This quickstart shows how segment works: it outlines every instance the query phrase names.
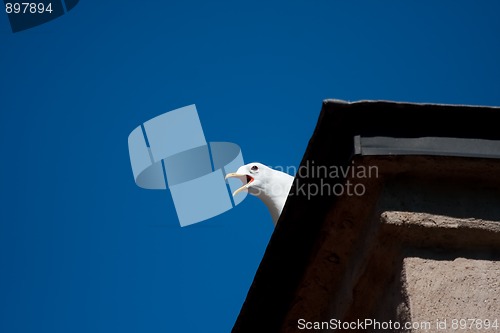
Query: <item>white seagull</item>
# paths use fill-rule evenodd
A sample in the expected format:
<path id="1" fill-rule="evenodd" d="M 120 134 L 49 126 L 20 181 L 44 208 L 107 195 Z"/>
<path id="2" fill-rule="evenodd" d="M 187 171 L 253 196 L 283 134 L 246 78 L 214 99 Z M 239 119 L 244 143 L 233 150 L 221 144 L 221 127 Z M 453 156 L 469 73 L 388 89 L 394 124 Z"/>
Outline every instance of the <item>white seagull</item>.
<path id="1" fill-rule="evenodd" d="M 225 178 L 237 178 L 242 181 L 243 186 L 234 191 L 233 196 L 237 195 L 240 192 L 246 190 L 252 195 L 256 196 L 264 202 L 271 214 L 275 227 L 286 201 L 292 185 L 294 177 L 286 173 L 278 171 L 258 162 L 254 162 L 242 166 L 234 173 L 227 174 Z"/>

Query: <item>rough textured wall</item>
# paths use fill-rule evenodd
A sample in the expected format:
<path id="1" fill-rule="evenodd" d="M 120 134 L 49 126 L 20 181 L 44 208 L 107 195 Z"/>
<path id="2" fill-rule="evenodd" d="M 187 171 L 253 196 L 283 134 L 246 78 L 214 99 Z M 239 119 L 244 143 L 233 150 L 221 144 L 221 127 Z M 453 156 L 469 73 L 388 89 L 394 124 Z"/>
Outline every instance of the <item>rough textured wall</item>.
<path id="1" fill-rule="evenodd" d="M 428 321 L 436 328 L 438 320 L 446 329 L 440 329 L 440 332 L 454 332 L 453 325 L 466 325 L 468 329 L 462 330 L 469 332 L 484 332 L 486 324 L 480 321 L 500 319 L 500 262 L 487 260 L 459 257 L 453 259 L 449 258 L 439 260 L 416 257 L 409 257 L 404 259 L 404 268 L 406 279 L 406 291 L 408 296 L 411 318 L 412 322 L 423 322 Z"/>
<path id="2" fill-rule="evenodd" d="M 419 164 L 409 163 L 406 172 L 395 176 L 389 175 L 369 184 L 366 196 L 343 198 L 332 206 L 305 275 L 288 312 L 282 332 L 301 332 L 296 322 L 301 317 L 313 322 L 323 322 L 335 319 L 350 322 L 369 318 L 380 322 L 417 323 L 431 323 L 426 329 L 350 330 L 364 332 L 459 332 L 452 328 L 452 319 L 498 319 L 500 332 L 500 204 L 500 183 L 489 175 L 497 169 L 483 162 L 483 169 L 474 164 L 475 173 L 470 172 L 471 166 L 452 159 L 435 167 L 431 166 L 433 159 L 421 159 Z M 436 320 L 448 322 L 446 328 L 437 326 Z M 475 332 L 474 327 L 469 327 L 461 332 Z M 399 168 L 406 166 L 400 162 Z"/>

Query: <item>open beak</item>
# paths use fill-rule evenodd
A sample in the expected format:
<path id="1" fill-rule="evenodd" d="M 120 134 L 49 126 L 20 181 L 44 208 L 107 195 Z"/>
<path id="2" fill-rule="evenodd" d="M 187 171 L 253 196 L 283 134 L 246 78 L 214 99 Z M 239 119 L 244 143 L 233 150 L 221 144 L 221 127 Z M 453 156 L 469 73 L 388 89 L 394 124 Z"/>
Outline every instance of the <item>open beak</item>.
<path id="1" fill-rule="evenodd" d="M 235 191 L 233 192 L 233 196 L 234 196 L 244 190 L 247 190 L 250 185 L 254 180 L 254 178 L 248 175 L 242 174 L 232 173 L 230 173 L 226 175 L 225 179 L 232 178 L 237 178 L 241 180 L 244 185 L 239 188 Z"/>

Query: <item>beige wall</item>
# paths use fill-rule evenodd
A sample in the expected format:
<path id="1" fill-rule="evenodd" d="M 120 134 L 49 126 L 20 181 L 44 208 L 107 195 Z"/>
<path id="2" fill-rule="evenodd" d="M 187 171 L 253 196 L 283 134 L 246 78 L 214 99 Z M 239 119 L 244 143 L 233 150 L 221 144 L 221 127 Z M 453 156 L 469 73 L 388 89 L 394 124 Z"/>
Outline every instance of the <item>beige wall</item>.
<path id="1" fill-rule="evenodd" d="M 284 322 L 281 332 L 305 332 L 297 328 L 297 320 L 302 317 L 314 323 L 337 319 L 349 322 L 367 318 L 380 321 L 431 325 L 422 329 L 368 330 L 375 332 L 486 332 L 479 322 L 466 321 L 470 328 L 455 331 L 453 323 L 461 325 L 460 319 L 498 320 L 499 329 L 488 332 L 500 331 L 500 179 L 489 177 L 498 171 L 482 161 L 457 165 L 456 160 L 440 161 L 438 169 L 433 159 L 410 160 L 406 165 L 398 163 L 398 174 L 383 174 L 380 179 L 367 181 L 367 194 L 362 197 L 344 197 L 328 213 L 316 248 Z M 383 165 L 381 170 L 391 170 L 391 165 Z"/>

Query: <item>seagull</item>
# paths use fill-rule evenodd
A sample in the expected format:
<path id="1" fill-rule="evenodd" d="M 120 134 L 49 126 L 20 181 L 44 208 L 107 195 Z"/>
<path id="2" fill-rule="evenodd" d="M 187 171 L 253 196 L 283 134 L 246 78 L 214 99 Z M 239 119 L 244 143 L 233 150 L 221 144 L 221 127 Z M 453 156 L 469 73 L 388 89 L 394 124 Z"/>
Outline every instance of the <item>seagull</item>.
<path id="1" fill-rule="evenodd" d="M 241 166 L 235 173 L 228 173 L 225 178 L 237 178 L 241 180 L 244 185 L 234 191 L 233 196 L 245 190 L 252 195 L 256 196 L 264 202 L 271 214 L 273 222 L 275 226 L 283 209 L 292 185 L 294 177 L 286 173 L 275 170 L 261 163 L 255 162 Z"/>

